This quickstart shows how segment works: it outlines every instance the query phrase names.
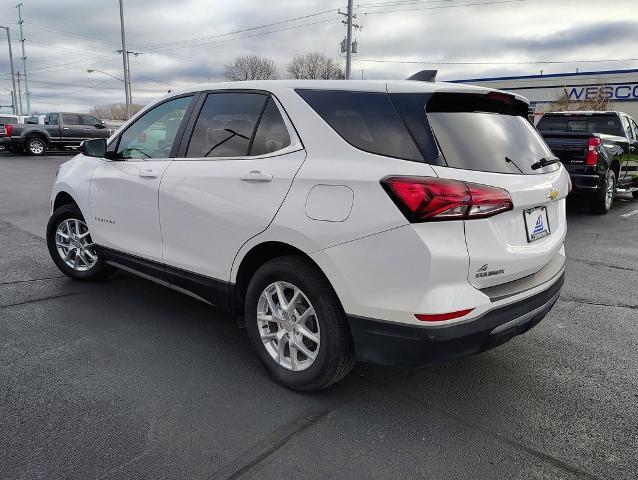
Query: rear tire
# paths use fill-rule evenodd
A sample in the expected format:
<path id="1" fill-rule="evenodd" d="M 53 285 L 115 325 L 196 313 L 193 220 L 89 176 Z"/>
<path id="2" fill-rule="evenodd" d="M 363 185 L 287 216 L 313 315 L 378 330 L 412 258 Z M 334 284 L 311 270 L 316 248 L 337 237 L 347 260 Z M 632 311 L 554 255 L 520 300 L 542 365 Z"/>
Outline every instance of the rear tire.
<path id="1" fill-rule="evenodd" d="M 248 333 L 261 361 L 276 381 L 289 388 L 302 391 L 313 391 L 325 388 L 346 376 L 356 363 L 352 341 L 344 311 L 330 283 L 317 268 L 305 259 L 295 256 L 286 256 L 271 260 L 258 269 L 250 281 L 245 300 L 245 314 Z"/>
<path id="2" fill-rule="evenodd" d="M 93 245 L 88 228 L 78 207 L 72 203 L 56 209 L 50 218 L 47 227 L 46 237 L 48 250 L 55 264 L 64 274 L 76 280 L 89 281 L 95 281 L 104 279 L 115 270 L 112 266 L 106 265 L 103 261 L 101 253 L 98 247 Z"/>
<path id="3" fill-rule="evenodd" d="M 613 170 L 609 169 L 604 179 L 602 187 L 599 191 L 594 194 L 591 203 L 591 208 L 594 213 L 603 214 L 608 213 L 613 203 L 614 197 L 616 190 L 616 176 Z"/>
<path id="4" fill-rule="evenodd" d="M 46 151 L 47 145 L 46 147 L 46 142 L 43 138 L 39 137 L 32 137 L 27 139 L 25 146 L 27 153 L 38 156 L 43 155 Z"/>

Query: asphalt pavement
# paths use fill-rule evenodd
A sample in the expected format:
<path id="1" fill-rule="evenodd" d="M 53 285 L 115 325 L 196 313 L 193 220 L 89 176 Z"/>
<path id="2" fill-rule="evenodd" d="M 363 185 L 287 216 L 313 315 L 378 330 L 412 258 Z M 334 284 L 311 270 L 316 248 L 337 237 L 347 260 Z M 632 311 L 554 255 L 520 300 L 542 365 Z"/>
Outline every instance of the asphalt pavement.
<path id="1" fill-rule="evenodd" d="M 268 479 L 291 478 L 318 479 L 634 479 L 638 477 L 638 231 L 638 201 L 619 197 L 610 214 L 596 217 L 572 201 L 568 213 L 567 280 L 556 308 L 536 328 L 500 347 L 477 356 L 419 370 L 404 370 L 359 364 L 347 379 L 321 393 L 297 394 L 274 383 L 256 358 L 244 331 L 237 328 L 234 320 L 198 301 L 120 271 L 104 283 L 77 283 L 61 275 L 49 258 L 44 239 L 51 187 L 57 168 L 68 156 L 33 157 L 0 153 L 0 479 Z"/>

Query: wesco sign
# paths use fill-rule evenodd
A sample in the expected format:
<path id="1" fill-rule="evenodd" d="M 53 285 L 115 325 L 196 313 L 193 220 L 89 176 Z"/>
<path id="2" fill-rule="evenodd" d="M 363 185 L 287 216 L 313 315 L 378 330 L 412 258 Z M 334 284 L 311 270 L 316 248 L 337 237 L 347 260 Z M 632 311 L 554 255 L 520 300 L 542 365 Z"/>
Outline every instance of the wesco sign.
<path id="1" fill-rule="evenodd" d="M 628 99 L 638 99 L 638 83 L 633 83 L 631 84 L 592 86 L 579 86 L 564 88 L 564 91 L 568 98 L 575 100 L 585 100 L 603 97 L 610 99 L 615 99 L 619 100 Z"/>

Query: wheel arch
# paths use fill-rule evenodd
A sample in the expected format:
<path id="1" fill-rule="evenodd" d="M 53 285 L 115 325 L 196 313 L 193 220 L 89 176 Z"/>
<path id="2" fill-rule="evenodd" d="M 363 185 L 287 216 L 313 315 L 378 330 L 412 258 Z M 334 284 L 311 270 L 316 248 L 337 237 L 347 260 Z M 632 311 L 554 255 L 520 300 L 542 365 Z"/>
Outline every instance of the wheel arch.
<path id="1" fill-rule="evenodd" d="M 267 262 L 275 258 L 291 255 L 302 257 L 317 269 L 328 281 L 333 286 L 328 277 L 320 266 L 306 253 L 302 250 L 290 244 L 284 242 L 270 240 L 259 243 L 250 248 L 242 258 L 238 265 L 233 286 L 231 293 L 231 307 L 236 316 L 240 326 L 244 326 L 244 304 L 246 292 L 251 279 L 255 272 L 263 265 Z"/>
<path id="2" fill-rule="evenodd" d="M 34 138 L 40 138 L 45 141 L 45 142 L 48 146 L 50 138 L 50 137 L 47 133 L 39 131 L 30 131 L 25 134 L 25 144 L 29 139 Z"/>
<path id="3" fill-rule="evenodd" d="M 71 195 L 65 191 L 61 191 L 56 194 L 53 204 L 52 210 L 54 211 L 59 208 L 65 205 L 72 204 L 76 205 L 79 208 L 78 202 L 74 199 L 72 195 Z"/>
<path id="4" fill-rule="evenodd" d="M 614 172 L 616 177 L 616 181 L 618 181 L 620 174 L 620 169 L 621 167 L 620 162 L 618 158 L 614 158 L 610 164 L 610 169 Z"/>

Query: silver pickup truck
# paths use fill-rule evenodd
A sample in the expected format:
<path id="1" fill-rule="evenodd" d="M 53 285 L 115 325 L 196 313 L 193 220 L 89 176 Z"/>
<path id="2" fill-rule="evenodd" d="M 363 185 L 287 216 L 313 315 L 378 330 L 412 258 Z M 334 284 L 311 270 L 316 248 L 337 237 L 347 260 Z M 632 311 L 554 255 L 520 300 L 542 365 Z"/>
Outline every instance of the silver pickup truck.
<path id="1" fill-rule="evenodd" d="M 108 127 L 104 123 L 93 116 L 85 114 L 56 112 L 58 113 L 48 113 L 45 117 L 44 124 L 18 124 L 5 126 L 4 137 L 0 139 L 5 148 L 13 153 L 20 153 L 25 152 L 32 155 L 42 155 L 48 150 L 57 149 L 61 150 L 77 148 L 83 140 L 97 138 L 108 138 L 114 131 Z"/>

